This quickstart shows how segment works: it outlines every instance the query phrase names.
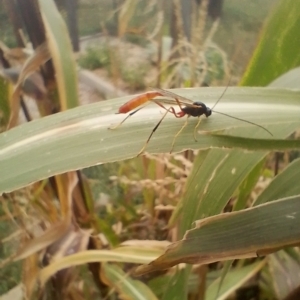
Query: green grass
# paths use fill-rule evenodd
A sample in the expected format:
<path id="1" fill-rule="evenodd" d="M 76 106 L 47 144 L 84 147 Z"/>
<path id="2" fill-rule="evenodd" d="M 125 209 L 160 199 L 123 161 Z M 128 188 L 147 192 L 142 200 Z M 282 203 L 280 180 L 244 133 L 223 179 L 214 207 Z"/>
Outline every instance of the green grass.
<path id="1" fill-rule="evenodd" d="M 11 263 L 1 268 L 0 269 L 0 295 L 4 294 L 20 282 L 21 278 L 21 262 L 17 262 L 15 263 Z M 10 219 L 4 220 L 3 219 L 6 215 L 3 210 L 1 205 L 0 208 L 0 216 L 2 219 L 0 222 L 0 241 L 5 238 L 7 238 L 10 234 L 14 232 L 15 228 L 13 224 Z M 11 242 L 5 242 L 0 244 L 0 262 L 10 256 L 15 253 L 15 250 L 18 246 L 18 244 L 14 238 Z"/>
<path id="2" fill-rule="evenodd" d="M 110 48 L 105 45 L 100 45 L 102 46 L 95 47 L 91 47 L 86 49 L 86 53 L 82 54 L 78 61 L 79 65 L 84 68 L 93 70 L 99 68 L 108 67 L 110 64 L 110 52 L 109 54 Z"/>

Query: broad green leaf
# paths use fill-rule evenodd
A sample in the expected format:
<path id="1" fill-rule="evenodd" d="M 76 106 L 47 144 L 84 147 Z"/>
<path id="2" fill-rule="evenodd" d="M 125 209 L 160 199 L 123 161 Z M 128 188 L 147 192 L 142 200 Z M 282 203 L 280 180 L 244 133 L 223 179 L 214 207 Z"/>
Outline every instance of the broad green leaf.
<path id="1" fill-rule="evenodd" d="M 164 293 L 166 298 L 169 294 L 165 293 L 169 291 L 165 289 L 168 287 L 170 292 L 174 292 L 174 287 L 180 286 L 176 291 L 179 296 L 182 294 L 178 291 L 182 284 L 184 291 L 188 294 L 195 294 L 199 292 L 199 272 L 190 272 L 186 285 L 184 285 L 185 281 L 185 277 L 177 277 L 178 279 L 171 281 L 173 276 L 178 276 L 178 273 L 183 271 L 188 268 L 186 267 L 178 271 L 174 274 L 173 270 L 170 272 L 164 273 L 163 275 L 154 277 L 148 281 L 148 284 L 160 299 Z M 214 270 L 207 273 L 206 280 L 206 288 L 211 284 L 218 278 L 220 273 L 219 270 Z M 176 282 L 180 283 L 176 285 L 173 284 L 173 289 L 171 289 L 172 283 L 176 283 Z M 185 295 L 184 294 L 181 299 L 184 299 Z M 184 289 L 187 288 L 187 291 Z"/>
<path id="2" fill-rule="evenodd" d="M 239 150 L 212 149 L 200 154 L 194 163 L 194 168 L 186 186 L 186 191 L 180 207 L 184 207 L 181 214 L 180 231 L 181 238 L 187 230 L 191 228 L 193 221 L 221 213 L 227 203 L 234 192 L 244 180 L 251 171 L 254 166 L 267 154 L 264 152 L 246 152 Z"/>
<path id="3" fill-rule="evenodd" d="M 227 273 L 228 279 L 224 283 L 225 285 L 218 295 L 222 298 L 228 299 L 227 293 L 233 292 L 242 285 L 250 278 L 256 275 L 265 264 L 266 260 L 261 260 L 256 262 L 255 261 L 252 265 L 248 265 L 229 270 Z M 148 286 L 155 292 L 157 296 L 161 299 L 161 296 L 166 289 L 166 287 L 171 278 L 175 274 L 172 272 L 168 272 L 163 275 L 155 277 L 148 282 Z M 215 296 L 220 282 L 220 276 L 221 270 L 213 270 L 208 272 L 206 278 L 206 282 L 207 290 L 206 297 Z M 199 289 L 199 272 L 191 272 L 188 278 L 187 286 L 188 290 L 188 294 L 194 294 L 198 293 Z M 173 290 L 177 286 L 173 285 Z M 170 297 L 169 299 L 174 299 Z M 180 278 L 181 281 L 183 278 Z"/>
<path id="4" fill-rule="evenodd" d="M 214 289 L 215 298 L 216 300 L 218 295 L 219 297 L 221 290 L 222 286 L 223 286 L 226 276 L 232 267 L 233 263 L 234 260 L 229 260 L 225 262 L 222 268 L 221 273 L 218 279 L 217 289 Z M 214 284 L 213 282 L 212 285 Z"/>
<path id="5" fill-rule="evenodd" d="M 268 84 L 280 75 L 300 65 L 300 54 L 299 50 L 300 46 L 299 30 L 300 24 L 300 0 L 281 0 L 279 4 L 270 16 L 260 37 L 260 41 L 247 68 L 246 72 L 241 82 L 241 85 L 256 86 L 263 86 Z"/>
<path id="6" fill-rule="evenodd" d="M 171 281 L 173 276 L 178 276 L 179 271 L 174 274 L 173 272 L 168 272 L 170 273 L 165 273 L 162 275 L 153 277 L 147 282 L 152 291 L 154 291 L 157 296 L 161 299 L 163 294 L 167 296 L 166 291 L 166 287 L 168 287 L 168 285 L 172 285 L 172 281 L 173 282 L 177 281 L 180 285 L 173 285 L 173 291 L 170 287 L 170 291 L 173 292 L 174 288 L 175 287 L 179 286 L 180 289 L 181 284 L 183 278 L 177 277 L 177 280 L 175 280 Z M 198 292 L 199 286 L 199 274 L 195 273 L 191 273 L 188 281 L 187 288 L 187 293 L 190 294 L 190 293 L 194 294 Z M 210 284 L 214 279 L 215 281 L 215 277 L 211 276 L 209 276 L 210 274 L 207 276 L 210 278 L 207 280 Z M 183 295 L 181 299 L 185 299 Z"/>
<path id="7" fill-rule="evenodd" d="M 64 110 L 78 106 L 77 81 L 77 77 L 76 66 L 71 44 L 67 28 L 53 0 L 38 0 L 44 23 L 47 35 L 47 40 L 52 59 L 55 69 L 60 102 L 61 106 L 61 110 Z"/>
<path id="8" fill-rule="evenodd" d="M 275 177 L 269 185 L 259 196 L 255 202 L 255 205 L 257 205 L 270 201 L 276 200 L 282 198 L 300 194 L 300 187 L 299 183 L 300 173 L 300 159 L 296 159 L 291 163 L 280 173 Z"/>
<path id="9" fill-rule="evenodd" d="M 57 174 L 86 167 L 97 164 L 131 158 L 137 155 L 151 131 L 161 117 L 161 109 L 154 105 L 150 105 L 133 116 L 119 128 L 115 130 L 108 130 L 108 127 L 121 121 L 125 116 L 115 114 L 119 106 L 133 97 L 125 97 L 117 99 L 79 107 L 34 121 L 10 130 L 0 135 L 0 168 L 2 172 L 0 182 L 0 193 L 9 192 L 27 185 L 31 183 Z M 242 137 L 278 139 L 284 138 L 300 126 L 300 108 L 299 103 L 300 93 L 296 91 L 262 88 L 230 88 L 218 106 L 218 110 L 238 116 L 265 126 L 274 134 L 273 138 L 262 130 L 254 126 L 228 117 L 215 114 L 202 120 L 198 133 L 198 143 L 193 140 L 193 132 L 196 120 L 191 119 L 188 125 L 176 141 L 174 151 L 178 152 L 187 149 L 205 149 L 213 147 L 224 147 L 215 137 L 207 134 L 208 132 L 219 131 L 231 128 L 234 135 L 242 135 Z M 165 119 L 150 141 L 147 151 L 154 153 L 168 152 L 174 137 L 185 121 L 169 115 Z M 179 89 L 178 93 L 191 99 L 206 102 L 210 107 L 222 92 L 224 88 L 197 88 L 193 89 Z"/>
<path id="10" fill-rule="evenodd" d="M 136 270 L 136 274 L 140 275 L 157 270 L 162 270 L 171 267 L 180 263 L 195 263 L 204 264 L 232 259 L 247 258 L 268 254 L 282 248 L 300 243 L 300 214 L 299 207 L 300 195 L 275 201 L 241 211 L 219 215 L 197 221 L 194 229 L 188 230 L 183 239 L 170 245 L 164 254 L 148 265 L 139 266 Z"/>
<path id="11" fill-rule="evenodd" d="M 257 274 L 262 268 L 265 265 L 266 261 L 264 260 L 249 265 L 241 268 L 237 268 L 231 271 L 229 271 L 222 284 L 222 286 L 218 294 L 217 294 L 219 282 L 220 282 L 220 278 L 219 278 L 209 286 L 206 293 L 205 300 L 225 300 L 240 287 L 251 278 Z"/>
<path id="12" fill-rule="evenodd" d="M 237 148 L 249 150 L 273 150 L 280 151 L 298 149 L 300 148 L 300 140 L 291 140 L 269 139 L 246 138 L 242 137 L 234 136 L 227 135 L 226 135 L 225 131 L 223 135 L 211 133 L 211 140 L 212 144 L 216 147 L 233 148 Z M 238 132 L 235 129 L 234 133 Z"/>
<path id="13" fill-rule="evenodd" d="M 140 281 L 131 278 L 119 267 L 115 265 L 104 263 L 101 267 L 101 279 L 109 286 L 114 289 L 116 289 L 119 295 L 120 299 L 141 300 L 156 300 L 157 298 L 148 286 Z"/>
<path id="14" fill-rule="evenodd" d="M 239 210 L 243 209 L 248 206 L 247 205 L 247 201 L 250 194 L 252 190 L 255 186 L 261 174 L 261 170 L 266 160 L 262 159 L 251 171 L 239 188 L 239 193 L 238 198 L 235 203 L 234 206 L 233 210 Z"/>
<path id="15" fill-rule="evenodd" d="M 177 300 L 186 299 L 188 292 L 188 288 L 184 280 L 187 275 L 189 271 L 185 269 L 177 270 L 177 272 L 171 277 L 169 281 L 165 287 L 165 291 L 162 300 L 166 300 L 171 299 Z"/>

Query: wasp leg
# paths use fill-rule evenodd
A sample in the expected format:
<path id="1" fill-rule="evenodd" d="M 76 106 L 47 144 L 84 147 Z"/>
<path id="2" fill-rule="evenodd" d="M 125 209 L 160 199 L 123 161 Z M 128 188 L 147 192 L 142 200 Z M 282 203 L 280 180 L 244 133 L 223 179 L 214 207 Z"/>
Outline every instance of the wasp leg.
<path id="1" fill-rule="evenodd" d="M 165 110 L 167 111 L 165 113 L 160 120 L 153 129 L 150 135 L 142 148 L 137 155 L 138 156 L 140 156 L 145 150 L 152 136 L 160 125 L 166 116 L 168 112 L 169 112 L 173 113 L 174 109 L 175 108 L 171 107 Z"/>
<path id="2" fill-rule="evenodd" d="M 174 138 L 172 144 L 170 151 L 170 155 L 172 153 L 175 143 L 175 142 L 177 138 L 186 126 L 187 126 L 188 122 L 189 115 L 188 115 L 185 122 L 181 128 L 177 133 Z"/>
<path id="3" fill-rule="evenodd" d="M 108 127 L 109 130 L 113 130 L 118 128 L 119 127 L 130 117 L 136 113 L 140 110 L 146 106 L 142 106 L 144 107 L 139 108 L 134 111 L 130 113 L 119 123 L 117 125 Z"/>
<path id="4" fill-rule="evenodd" d="M 201 118 L 199 116 L 198 121 L 196 126 L 195 126 L 193 134 L 195 142 L 197 142 L 196 136 L 197 130 L 201 122 Z"/>

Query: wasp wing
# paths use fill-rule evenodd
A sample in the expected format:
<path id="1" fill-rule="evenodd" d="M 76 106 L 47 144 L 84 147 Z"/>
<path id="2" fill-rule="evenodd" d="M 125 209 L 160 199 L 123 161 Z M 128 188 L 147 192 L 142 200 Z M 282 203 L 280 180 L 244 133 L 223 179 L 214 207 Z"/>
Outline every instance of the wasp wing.
<path id="1" fill-rule="evenodd" d="M 175 99 L 177 99 L 180 103 L 181 104 L 187 106 L 194 106 L 193 103 L 193 101 L 189 99 L 174 93 L 167 90 L 162 89 L 158 88 L 150 88 L 153 90 L 158 92 L 163 96 L 165 96 L 173 99 L 158 99 L 162 102 L 166 104 L 175 105 L 173 104 L 178 105 L 177 101 Z M 157 98 L 156 100 L 158 100 Z"/>

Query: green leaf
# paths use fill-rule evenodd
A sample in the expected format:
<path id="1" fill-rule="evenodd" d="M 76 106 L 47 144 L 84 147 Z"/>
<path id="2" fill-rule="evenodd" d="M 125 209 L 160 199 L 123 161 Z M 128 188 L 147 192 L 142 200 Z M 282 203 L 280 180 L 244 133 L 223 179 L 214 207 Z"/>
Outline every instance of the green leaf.
<path id="1" fill-rule="evenodd" d="M 256 48 L 252 58 L 241 82 L 241 85 L 258 86 L 263 86 L 268 84 L 282 74 L 295 67 L 299 66 L 300 62 L 300 54 L 299 50 L 300 46 L 299 30 L 300 24 L 300 0 L 281 0 L 279 4 L 270 16 L 270 17 L 261 35 L 259 44 Z"/>
<path id="2" fill-rule="evenodd" d="M 239 210 L 243 209 L 248 206 L 247 205 L 247 201 L 249 196 L 251 192 L 254 188 L 261 174 L 261 170 L 265 162 L 264 158 L 260 161 L 256 165 L 251 171 L 239 188 L 239 193 L 238 198 L 235 203 L 234 205 L 234 209 L 232 210 Z"/>
<path id="3" fill-rule="evenodd" d="M 67 28 L 53 0 L 38 0 L 44 23 L 47 35 L 48 46 L 50 51 L 55 69 L 61 109 L 64 110 L 78 106 L 77 83 L 77 76 L 76 67 L 71 44 Z"/>
<path id="4" fill-rule="evenodd" d="M 245 179 L 252 169 L 266 154 L 265 152 L 246 152 L 239 150 L 213 149 L 200 154 L 194 163 L 194 167 L 186 186 L 186 192 L 179 207 L 185 207 L 182 211 L 180 226 L 180 234 L 181 238 L 185 234 L 186 230 L 190 229 L 194 221 L 213 215 L 220 214 L 234 192 Z"/>
<path id="5" fill-rule="evenodd" d="M 238 148 L 250 150 L 275 150 L 279 151 L 296 149 L 300 149 L 300 140 L 296 140 L 264 139 L 257 139 L 232 136 L 227 135 L 223 134 L 224 135 L 213 134 L 212 132 L 211 137 L 211 143 L 216 147 L 234 148 Z"/>
<path id="6" fill-rule="evenodd" d="M 153 292 L 148 288 L 148 286 L 140 281 L 131 279 L 127 274 L 125 274 L 121 268 L 115 265 L 104 263 L 101 267 L 101 279 L 112 288 L 116 289 L 119 294 L 120 299 L 141 300 L 155 300 L 157 299 Z"/>
<path id="7" fill-rule="evenodd" d="M 232 259 L 256 257 L 258 255 L 265 255 L 284 247 L 299 244 L 300 240 L 300 214 L 299 207 L 300 195 L 271 202 L 265 204 L 241 211 L 210 217 L 196 222 L 196 227 L 186 233 L 183 239 L 170 245 L 164 254 L 155 260 L 148 265 L 139 266 L 136 270 L 136 274 L 140 275 L 157 270 L 162 270 L 173 266 L 180 263 L 196 263 L 203 264 Z M 273 233 L 276 227 L 276 234 Z"/>
<path id="8" fill-rule="evenodd" d="M 182 270 L 177 269 L 176 273 L 171 277 L 168 283 L 165 287 L 165 291 L 162 300 L 166 300 L 171 299 L 177 300 L 186 299 L 187 297 L 187 285 L 185 285 L 185 283 L 184 278 L 185 278 L 188 271 L 186 269 L 180 269 Z"/>
<path id="9" fill-rule="evenodd" d="M 0 168 L 2 172 L 0 182 L 0 193 L 9 192 L 27 185 L 31 183 L 51 176 L 101 163 L 109 162 L 131 158 L 137 155 L 151 131 L 161 117 L 161 109 L 155 105 L 150 105 L 133 116 L 119 128 L 115 130 L 107 130 L 108 127 L 121 121 L 124 117 L 115 114 L 119 106 L 132 97 L 124 97 L 117 99 L 84 106 L 76 108 L 31 122 L 10 130 L 0 135 Z M 273 132 L 275 140 L 284 138 L 300 126 L 300 119 L 299 92 L 290 90 L 261 88 L 230 88 L 218 107 L 219 111 L 229 113 L 263 125 Z M 202 120 L 199 130 L 200 134 L 206 132 L 200 136 L 197 143 L 193 138 L 193 131 L 197 121 L 191 119 L 188 125 L 176 141 L 174 151 L 182 151 L 186 149 L 204 149 L 224 146 L 216 138 L 207 134 L 207 132 L 219 131 L 231 128 L 235 128 L 231 133 L 244 137 L 267 138 L 272 139 L 268 134 L 252 125 L 214 113 L 211 117 Z M 164 120 L 149 143 L 148 152 L 161 153 L 169 151 L 174 136 L 185 122 L 170 115 Z M 191 99 L 205 102 L 211 106 L 222 92 L 224 88 L 197 88 L 193 89 L 179 89 L 178 93 Z"/>
<path id="10" fill-rule="evenodd" d="M 266 189 L 264 189 L 255 202 L 255 205 L 257 205 L 282 198 L 300 194 L 300 187 L 299 183 L 300 173 L 300 159 L 296 159 L 291 163 L 279 174 L 275 177 Z"/>
<path id="11" fill-rule="evenodd" d="M 207 289 L 206 294 L 205 300 L 225 300 L 240 287 L 251 278 L 257 274 L 262 268 L 265 265 L 266 261 L 264 260 L 249 265 L 241 268 L 237 268 L 234 270 L 229 271 L 222 284 L 220 291 L 218 289 L 220 278 L 214 281 Z M 217 293 L 218 290 L 218 294 Z"/>

